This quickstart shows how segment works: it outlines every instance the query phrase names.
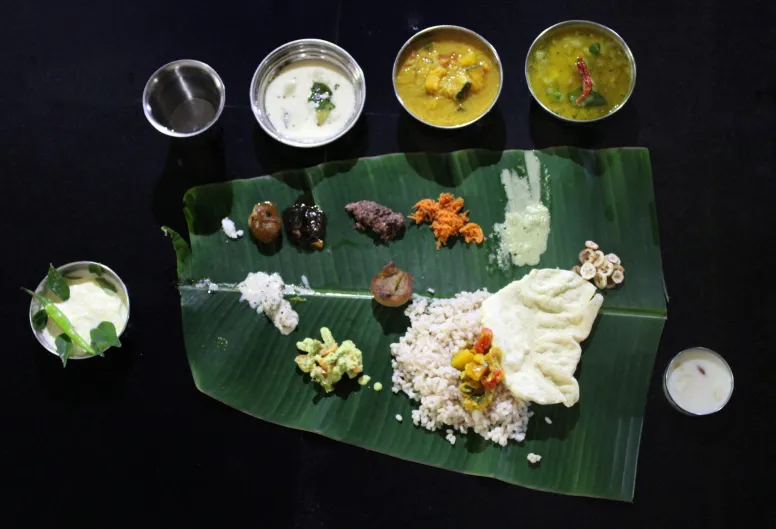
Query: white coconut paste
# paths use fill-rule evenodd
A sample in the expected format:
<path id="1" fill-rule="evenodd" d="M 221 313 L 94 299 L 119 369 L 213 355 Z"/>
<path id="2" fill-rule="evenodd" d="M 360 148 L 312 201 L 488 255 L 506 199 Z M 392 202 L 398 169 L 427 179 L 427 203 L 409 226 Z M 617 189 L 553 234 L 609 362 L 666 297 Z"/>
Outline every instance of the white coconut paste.
<path id="1" fill-rule="evenodd" d="M 536 155 L 531 152 L 525 152 L 526 177 L 520 178 L 515 171 L 504 169 L 501 174 L 501 181 L 507 196 L 507 203 L 504 223 L 494 225 L 494 231 L 499 237 L 500 243 L 496 256 L 499 266 L 505 270 L 512 264 L 519 266 L 527 265 L 534 266 L 538 264 L 542 254 L 546 251 L 550 228 L 550 213 L 546 206 L 541 203 L 541 182 L 540 177 L 541 165 Z"/>

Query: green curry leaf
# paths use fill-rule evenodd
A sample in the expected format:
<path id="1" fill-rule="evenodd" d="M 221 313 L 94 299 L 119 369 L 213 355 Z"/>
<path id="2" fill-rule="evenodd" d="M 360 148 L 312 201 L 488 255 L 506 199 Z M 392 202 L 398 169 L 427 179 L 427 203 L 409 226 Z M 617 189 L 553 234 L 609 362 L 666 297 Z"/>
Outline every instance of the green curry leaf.
<path id="1" fill-rule="evenodd" d="M 331 89 L 324 83 L 318 82 L 314 82 L 311 89 L 308 101 L 315 104 L 316 109 L 325 109 L 329 107 L 326 105 L 331 105 L 330 108 L 334 108 L 334 106 L 330 100 L 332 93 Z"/>
<path id="2" fill-rule="evenodd" d="M 63 333 L 59 335 L 55 338 L 55 345 L 57 352 L 61 358 L 64 366 L 65 365 L 72 351 L 73 347 L 72 339 L 68 335 Z"/>
<path id="3" fill-rule="evenodd" d="M 104 268 L 101 266 L 97 264 L 89 264 L 88 267 L 89 272 L 99 277 L 103 276 L 105 272 Z"/>
<path id="4" fill-rule="evenodd" d="M 308 101 L 313 103 L 316 110 L 316 117 L 317 123 L 320 127 L 325 122 L 331 112 L 335 107 L 331 100 L 332 95 L 332 91 L 326 84 L 318 82 L 314 82 L 311 89 Z"/>
<path id="5" fill-rule="evenodd" d="M 462 87 L 456 95 L 456 99 L 461 100 L 465 98 L 468 94 L 471 88 L 472 84 L 471 82 L 467 81 Z"/>
<path id="6" fill-rule="evenodd" d="M 105 290 L 113 293 L 117 293 L 116 287 L 109 281 L 101 277 L 97 277 L 95 280 L 96 283 Z"/>
<path id="7" fill-rule="evenodd" d="M 597 43 L 597 42 L 590 45 L 589 50 L 593 55 L 600 55 L 601 48 L 600 43 Z"/>
<path id="8" fill-rule="evenodd" d="M 121 347 L 121 344 L 118 338 L 115 326 L 112 322 L 103 321 L 95 328 L 91 330 L 90 335 L 92 346 L 98 354 L 102 355 L 104 351 L 110 347 Z"/>
<path id="9" fill-rule="evenodd" d="M 577 104 L 577 100 L 583 91 L 581 87 L 568 94 L 569 100 L 573 105 L 581 107 L 586 107 L 605 106 L 607 103 L 605 98 L 597 91 L 593 90 L 588 97 L 579 104 Z"/>
<path id="10" fill-rule="evenodd" d="M 41 309 L 33 315 L 31 319 L 33 328 L 37 331 L 42 331 L 46 327 L 48 320 L 48 315 L 45 310 L 46 309 Z"/>
<path id="11" fill-rule="evenodd" d="M 67 301 L 70 296 L 70 290 L 66 280 L 58 270 L 51 265 L 50 266 L 47 276 L 47 287 L 59 298 L 63 301 Z"/>

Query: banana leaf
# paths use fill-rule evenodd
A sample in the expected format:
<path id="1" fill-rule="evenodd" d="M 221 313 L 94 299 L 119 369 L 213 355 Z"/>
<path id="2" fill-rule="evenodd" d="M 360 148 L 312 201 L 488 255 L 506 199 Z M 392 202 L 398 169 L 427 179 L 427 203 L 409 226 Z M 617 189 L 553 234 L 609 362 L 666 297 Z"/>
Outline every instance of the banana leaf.
<path id="1" fill-rule="evenodd" d="M 666 305 L 649 155 L 645 149 L 586 150 L 556 148 L 536 152 L 542 164 L 542 200 L 551 210 L 551 234 L 539 267 L 572 268 L 585 240 L 592 239 L 623 258 L 627 280 L 618 289 L 605 291 L 605 303 L 592 333 L 583 344 L 583 356 L 577 373 L 582 395 L 576 407 L 534 405 L 526 441 L 501 447 L 471 433 L 452 446 L 441 434 L 414 426 L 410 419 L 413 405 L 404 394 L 392 394 L 390 344 L 397 341 L 410 324 L 402 310 L 382 307 L 373 301 L 369 288 L 371 277 L 391 260 L 414 275 L 416 294 L 433 287 L 436 297 L 485 288 L 493 292 L 530 271 L 528 267 L 513 267 L 507 274 L 490 263 L 491 238 L 480 247 L 459 242 L 437 251 L 429 226 L 409 226 L 401 238 L 387 244 L 353 228 L 354 223 L 343 208 L 348 202 L 369 199 L 407 214 L 417 200 L 447 192 L 464 197 L 472 219 L 489 235 L 494 224 L 503 221 L 506 196 L 499 177 L 503 168 L 525 171 L 524 151 L 463 151 L 450 154 L 399 154 L 325 164 L 308 169 L 193 188 L 184 197 L 191 246 L 171 231 L 177 256 L 185 345 L 195 385 L 204 393 L 236 409 L 273 423 L 308 431 L 396 457 L 547 491 L 632 501 L 646 395 L 666 314 Z M 220 220 L 228 215 L 244 229 L 253 204 L 269 199 L 283 209 L 303 196 L 319 205 L 329 216 L 325 251 L 305 252 L 287 243 L 271 250 L 255 245 L 249 236 L 230 241 L 220 230 Z M 330 327 L 338 340 L 352 339 L 363 352 L 365 371 L 373 378 L 368 388 L 345 380 L 328 396 L 295 367 L 296 341 L 317 335 L 322 326 Z M 301 323 L 291 336 L 282 336 L 266 318 L 241 301 L 234 285 L 254 271 L 279 272 L 286 282 L 299 284 L 304 274 L 316 293 L 295 304 Z M 223 285 L 215 292 L 197 283 L 204 278 Z M 530 451 L 544 456 L 539 465 L 529 465 L 526 456 Z M 370 387 L 379 380 L 386 388 L 379 393 Z"/>

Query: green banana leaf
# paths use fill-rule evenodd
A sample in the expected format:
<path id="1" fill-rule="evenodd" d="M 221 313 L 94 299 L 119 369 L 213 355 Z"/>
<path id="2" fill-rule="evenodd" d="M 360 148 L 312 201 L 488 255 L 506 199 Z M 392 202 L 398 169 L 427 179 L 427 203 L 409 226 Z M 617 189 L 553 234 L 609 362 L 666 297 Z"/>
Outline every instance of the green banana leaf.
<path id="1" fill-rule="evenodd" d="M 539 267 L 572 268 L 585 240 L 592 239 L 622 258 L 627 280 L 618 289 L 605 291 L 605 302 L 591 336 L 583 344 L 583 357 L 577 373 L 581 390 L 580 402 L 574 407 L 535 405 L 525 442 L 500 447 L 472 433 L 452 445 L 441 435 L 412 425 L 412 402 L 403 394 L 392 394 L 390 344 L 397 341 L 410 324 L 402 309 L 388 309 L 373 302 L 369 289 L 370 279 L 390 260 L 414 275 L 416 294 L 434 288 L 436 298 L 487 287 L 492 293 L 530 271 L 528 267 L 514 268 L 507 274 L 490 264 L 491 239 L 479 247 L 458 242 L 438 251 L 428 225 L 408 227 L 401 239 L 385 244 L 355 229 L 343 206 L 351 201 L 370 199 L 407 214 L 417 200 L 447 192 L 464 197 L 472 219 L 490 235 L 494 224 L 503 221 L 506 196 L 499 177 L 503 167 L 525 172 L 524 151 L 463 151 L 450 154 L 399 154 L 327 164 L 303 170 L 189 189 L 184 199 L 191 246 L 171 231 L 177 255 L 185 342 L 193 378 L 200 391 L 247 414 L 285 426 L 311 431 L 348 443 L 412 461 L 559 493 L 632 500 L 646 395 L 666 314 L 664 287 L 649 156 L 645 149 L 585 151 L 567 147 L 536 151 L 543 167 L 542 198 L 551 211 L 551 234 Z M 220 220 L 229 215 L 243 230 L 253 205 L 266 199 L 285 209 L 301 196 L 313 199 L 329 216 L 325 251 L 304 252 L 286 242 L 273 252 L 257 246 L 248 235 L 233 242 L 220 231 Z M 328 396 L 295 367 L 296 341 L 318 335 L 321 326 L 330 327 L 337 340 L 351 339 L 363 350 L 365 370 L 373 379 L 367 388 L 345 380 Z M 254 271 L 279 272 L 287 283 L 300 284 L 303 274 L 317 293 L 295 304 L 301 323 L 291 336 L 282 336 L 267 319 L 239 301 L 234 285 Z M 213 293 L 195 283 L 203 277 L 224 285 Z M 544 456 L 539 465 L 530 465 L 525 457 L 530 451 Z M 386 387 L 379 393 L 371 388 L 378 380 Z"/>

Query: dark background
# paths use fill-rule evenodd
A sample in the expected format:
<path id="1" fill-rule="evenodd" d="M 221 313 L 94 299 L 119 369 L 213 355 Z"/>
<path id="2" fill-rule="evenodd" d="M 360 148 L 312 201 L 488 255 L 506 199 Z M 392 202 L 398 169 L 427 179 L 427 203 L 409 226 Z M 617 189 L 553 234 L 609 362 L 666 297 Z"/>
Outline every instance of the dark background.
<path id="1" fill-rule="evenodd" d="M 4 1 L 0 14 L 0 174 L 2 178 L 3 273 L 0 452 L 0 527 L 495 527 L 727 527 L 747 516 L 752 527 L 775 527 L 776 451 L 766 434 L 773 412 L 774 283 L 772 214 L 776 112 L 775 9 L 772 2 L 499 1 L 490 3 L 332 0 L 314 2 Z M 597 147 L 636 145 L 650 148 L 670 304 L 647 403 L 634 504 L 559 496 L 409 463 L 253 419 L 199 394 L 191 379 L 183 347 L 173 251 L 159 229 L 162 224 L 181 225 L 182 191 L 201 182 L 248 177 L 323 161 L 403 151 L 542 147 L 563 144 Z M 355 131 L 328 149 L 301 152 L 273 143 L 258 127 L 248 106 L 248 84 L 257 65 L 276 45 L 305 36 L 335 41 L 354 55 L 364 70 L 369 90 L 364 114 Z M 503 92 L 494 113 L 480 125 L 456 134 L 433 133 L 403 113 L 391 90 L 390 71 L 397 49 L 417 29 L 440 23 L 460 24 L 482 33 L 499 51 L 506 71 Z M 629 43 L 638 62 L 638 83 L 632 100 L 616 117 L 595 127 L 564 127 L 532 103 L 523 75 L 524 57 L 533 38 L 552 23 L 575 18 L 595 20 L 616 29 Z M 28 298 L 15 288 L 36 285 L 48 265 L 84 259 L 100 260 L 119 271 L 132 293 L 132 317 L 123 348 L 99 360 L 71 363 L 66 370 L 34 341 L 27 323 Z M 139 102 L 145 81 L 160 65 L 178 58 L 200 59 L 217 69 L 227 88 L 227 105 L 213 135 L 203 140 L 171 141 L 147 124 Z M 696 344 L 720 351 L 732 365 L 737 385 L 730 405 L 716 416 L 691 420 L 670 409 L 662 394 L 659 376 L 673 353 Z"/>

